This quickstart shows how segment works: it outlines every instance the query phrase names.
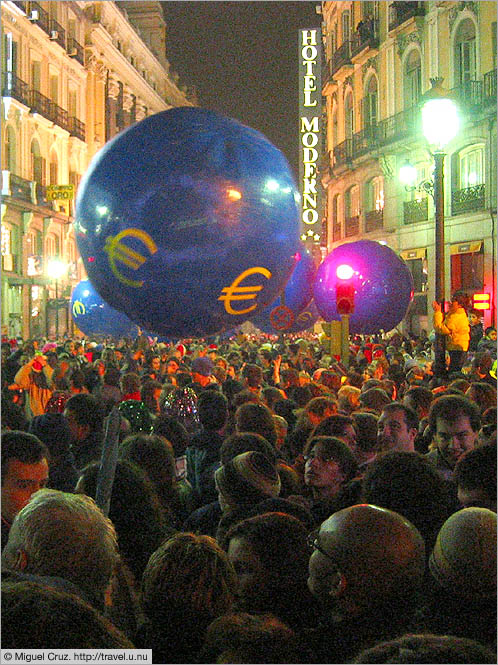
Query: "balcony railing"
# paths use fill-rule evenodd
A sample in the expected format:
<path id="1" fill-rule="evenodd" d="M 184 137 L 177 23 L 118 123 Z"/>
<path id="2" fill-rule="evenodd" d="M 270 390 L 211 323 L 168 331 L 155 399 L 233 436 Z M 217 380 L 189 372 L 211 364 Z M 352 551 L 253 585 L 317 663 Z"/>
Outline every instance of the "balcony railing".
<path id="1" fill-rule="evenodd" d="M 80 64 L 84 65 L 84 50 L 81 44 L 78 43 L 74 37 L 69 36 L 67 39 L 67 51 L 69 56 L 75 58 Z"/>
<path id="2" fill-rule="evenodd" d="M 351 41 L 347 40 L 332 54 L 330 65 L 330 75 L 333 76 L 342 66 L 347 65 L 351 65 Z"/>
<path id="3" fill-rule="evenodd" d="M 364 25 L 352 35 L 351 44 L 351 58 L 353 58 L 365 49 L 368 48 L 378 48 L 379 44 L 378 29 L 378 20 L 373 18 L 369 18 L 364 20 Z"/>
<path id="4" fill-rule="evenodd" d="M 412 107 L 378 122 L 376 128 L 377 141 L 381 144 L 389 143 L 409 137 L 413 135 L 419 131 L 421 122 L 420 117 L 420 111 L 416 105 Z"/>
<path id="5" fill-rule="evenodd" d="M 381 229 L 383 228 L 383 210 L 381 209 L 379 210 L 375 210 L 369 211 L 365 213 L 365 231 L 366 233 Z"/>
<path id="6" fill-rule="evenodd" d="M 458 190 L 452 192 L 452 215 L 456 215 L 465 212 L 470 212 L 482 209 L 485 205 L 485 185 L 483 184 L 473 186 Z"/>
<path id="7" fill-rule="evenodd" d="M 372 150 L 376 143 L 377 124 L 371 124 L 353 135 L 352 140 L 352 158 L 354 159 Z"/>
<path id="8" fill-rule="evenodd" d="M 485 103 L 491 103 L 496 104 L 497 96 L 497 69 L 495 69 L 490 71 L 485 74 L 483 78 L 483 97 Z"/>
<path id="9" fill-rule="evenodd" d="M 54 19 L 50 19 L 49 24 L 49 31 L 50 39 L 57 42 L 62 48 L 66 49 L 66 36 L 65 29 Z"/>
<path id="10" fill-rule="evenodd" d="M 352 139 L 347 139 L 333 148 L 333 152 L 334 156 L 334 166 L 339 166 L 348 163 L 352 161 Z"/>
<path id="11" fill-rule="evenodd" d="M 14 0 L 13 4 L 14 4 L 25 13 L 27 12 L 28 1 L 18 0 Z"/>
<path id="12" fill-rule="evenodd" d="M 23 81 L 13 73 L 9 72 L 3 72 L 2 77 L 2 97 L 11 97 L 29 107 L 29 85 Z"/>
<path id="13" fill-rule="evenodd" d="M 75 117 L 71 116 L 72 117 L 68 117 L 67 128 L 71 136 L 73 136 L 83 141 L 85 140 L 85 124 Z"/>
<path id="14" fill-rule="evenodd" d="M 403 203 L 403 221 L 404 225 L 422 222 L 428 220 L 428 198 L 426 196 L 420 200 L 407 201 Z"/>
<path id="15" fill-rule="evenodd" d="M 50 35 L 50 18 L 48 12 L 44 10 L 40 4 L 36 2 L 28 2 L 28 8 L 27 15 L 30 20 L 37 25 L 49 35 Z"/>
<path id="16" fill-rule="evenodd" d="M 27 202 L 33 202 L 33 198 L 32 193 L 33 189 L 32 186 L 32 182 L 14 174 L 10 172 L 10 197 L 21 200 Z"/>
<path id="17" fill-rule="evenodd" d="M 389 8 L 389 31 L 393 30 L 408 20 L 413 17 L 425 15 L 425 11 L 424 2 L 403 1 L 392 2 Z"/>
<path id="18" fill-rule="evenodd" d="M 360 218 L 358 214 L 357 216 L 349 217 L 345 219 L 345 237 L 349 237 L 354 236 L 359 234 L 360 224 Z"/>
<path id="19" fill-rule="evenodd" d="M 42 115 L 62 128 L 67 129 L 68 117 L 67 111 L 48 98 L 43 95 L 37 90 L 30 90 L 30 106 L 32 111 Z"/>

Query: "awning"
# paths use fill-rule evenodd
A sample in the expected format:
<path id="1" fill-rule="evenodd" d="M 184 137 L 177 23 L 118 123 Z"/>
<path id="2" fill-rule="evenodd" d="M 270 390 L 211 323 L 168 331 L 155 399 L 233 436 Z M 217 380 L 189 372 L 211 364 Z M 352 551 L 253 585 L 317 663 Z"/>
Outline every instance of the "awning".
<path id="1" fill-rule="evenodd" d="M 427 250 L 424 246 L 424 248 L 411 249 L 402 251 L 400 255 L 403 260 L 426 259 Z"/>
<path id="2" fill-rule="evenodd" d="M 480 252 L 482 247 L 483 241 L 472 241 L 474 242 L 469 242 L 454 244 L 450 245 L 450 254 L 453 255 L 460 254 L 475 253 Z"/>

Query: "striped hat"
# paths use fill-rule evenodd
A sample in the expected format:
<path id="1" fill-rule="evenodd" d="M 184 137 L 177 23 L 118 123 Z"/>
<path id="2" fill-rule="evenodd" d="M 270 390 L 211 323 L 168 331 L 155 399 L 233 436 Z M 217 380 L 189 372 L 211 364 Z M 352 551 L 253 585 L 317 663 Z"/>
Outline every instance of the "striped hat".
<path id="1" fill-rule="evenodd" d="M 240 505 L 256 503 L 270 497 L 275 497 L 279 495 L 281 483 L 275 467 L 265 455 L 256 451 L 248 451 L 237 456 L 215 472 L 215 482 L 218 490 L 229 507 L 235 507 Z"/>

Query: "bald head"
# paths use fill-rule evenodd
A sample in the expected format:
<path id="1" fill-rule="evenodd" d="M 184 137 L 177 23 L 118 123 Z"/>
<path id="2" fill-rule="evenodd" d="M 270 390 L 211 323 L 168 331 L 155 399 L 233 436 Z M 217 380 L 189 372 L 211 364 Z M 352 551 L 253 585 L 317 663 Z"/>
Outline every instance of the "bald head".
<path id="1" fill-rule="evenodd" d="M 398 513 L 367 504 L 361 504 L 336 512 L 322 524 L 318 536 L 318 544 L 321 551 L 317 550 L 311 556 L 309 567 L 310 574 L 308 583 L 312 592 L 319 598 L 332 597 L 338 607 L 347 613 L 357 614 L 372 606 L 403 605 L 420 585 L 423 579 L 425 562 L 425 549 L 422 537 L 416 528 Z"/>

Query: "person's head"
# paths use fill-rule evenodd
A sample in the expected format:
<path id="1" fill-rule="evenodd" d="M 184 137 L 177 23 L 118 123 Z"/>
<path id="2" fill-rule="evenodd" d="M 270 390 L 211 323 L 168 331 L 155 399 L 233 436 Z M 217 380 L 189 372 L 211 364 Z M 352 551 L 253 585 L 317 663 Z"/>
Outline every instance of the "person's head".
<path id="1" fill-rule="evenodd" d="M 45 649 L 49 643 L 51 649 L 132 649 L 133 645 L 124 634 L 93 607 L 75 594 L 58 589 L 41 582 L 27 581 L 7 581 L 2 583 L 1 607 L 2 613 L 2 646 L 6 649 Z"/>
<path id="2" fill-rule="evenodd" d="M 354 446 L 350 446 L 357 459 L 361 460 L 364 455 L 372 455 L 376 452 L 378 447 L 377 440 L 377 427 L 378 417 L 376 414 L 369 412 L 356 411 L 351 415 L 356 433 L 356 441 Z"/>
<path id="3" fill-rule="evenodd" d="M 196 535 L 192 533 L 178 533 L 165 541 L 153 553 L 148 562 L 142 578 L 142 604 L 146 616 L 154 626 L 162 626 L 162 630 L 173 623 L 175 627 L 184 630 L 205 630 L 211 621 L 229 611 L 232 606 L 236 585 L 236 576 L 226 554 L 212 537 L 205 535 Z"/>
<path id="4" fill-rule="evenodd" d="M 385 391 L 379 387 L 373 387 L 360 394 L 359 402 L 362 408 L 368 408 L 378 414 L 380 414 L 385 405 L 392 403 L 391 399 Z"/>
<path id="5" fill-rule="evenodd" d="M 379 418 L 377 426 L 377 436 L 380 449 L 385 451 L 394 450 L 409 452 L 414 452 L 414 442 L 418 432 L 418 418 L 416 412 L 401 402 L 392 402 L 384 407 Z"/>
<path id="6" fill-rule="evenodd" d="M 49 451 L 51 461 L 54 462 L 65 457 L 70 452 L 71 432 L 67 420 L 63 414 L 59 413 L 47 413 L 42 415 L 33 417 L 30 422 L 29 427 L 30 433 L 38 437 L 47 447 Z"/>
<path id="7" fill-rule="evenodd" d="M 484 413 L 489 408 L 496 407 L 497 401 L 497 388 L 486 382 L 472 382 L 465 392 L 465 396 L 479 406 L 481 413 Z"/>
<path id="8" fill-rule="evenodd" d="M 192 361 L 191 370 L 192 378 L 194 382 L 200 384 L 201 386 L 205 386 L 211 382 L 211 377 L 214 365 L 211 359 L 206 356 L 199 356 Z"/>
<path id="9" fill-rule="evenodd" d="M 458 500 L 463 507 L 478 507 L 487 508 L 496 512 L 497 506 L 497 477 L 496 454 L 496 445 L 485 444 L 463 454 L 458 461 L 455 467 L 454 477 L 458 488 Z"/>
<path id="10" fill-rule="evenodd" d="M 485 329 L 485 337 L 489 339 L 489 340 L 496 341 L 497 339 L 497 332 L 495 327 L 494 326 L 490 326 Z"/>
<path id="11" fill-rule="evenodd" d="M 97 398 L 90 394 L 82 393 L 71 396 L 65 404 L 64 413 L 71 431 L 73 442 L 83 441 L 92 433 L 102 431 L 103 423 L 103 412 Z"/>
<path id="12" fill-rule="evenodd" d="M 275 616 L 268 614 L 253 615 L 245 612 L 238 612 L 224 615 L 214 620 L 208 627 L 199 661 L 205 663 L 234 663 L 238 662 L 253 663 L 287 663 L 298 662 L 295 632 Z"/>
<path id="13" fill-rule="evenodd" d="M 344 413 L 349 414 L 359 407 L 359 402 L 361 391 L 358 387 L 351 385 L 343 385 L 338 391 L 338 410 Z"/>
<path id="14" fill-rule="evenodd" d="M 480 642 L 468 638 L 456 637 L 451 635 L 415 634 L 406 634 L 401 637 L 391 641 L 381 642 L 359 653 L 352 663 L 377 664 L 415 664 L 426 663 L 437 664 L 496 663 L 496 653 Z"/>
<path id="15" fill-rule="evenodd" d="M 362 482 L 362 500 L 366 503 L 382 507 L 399 513 L 417 527 L 423 537 L 428 551 L 432 547 L 439 529 L 449 513 L 446 484 L 432 462 L 417 452 L 391 451 L 381 455 L 369 465 Z"/>
<path id="16" fill-rule="evenodd" d="M 218 391 L 212 390 L 205 390 L 199 397 L 197 405 L 199 421 L 205 430 L 212 431 L 219 431 L 225 426 L 228 416 L 228 401 L 224 394 Z"/>
<path id="17" fill-rule="evenodd" d="M 497 438 L 497 407 L 495 406 L 487 409 L 482 415 L 481 427 L 479 431 L 479 445 L 494 443 L 496 446 Z"/>
<path id="18" fill-rule="evenodd" d="M 320 397 L 315 397 L 308 401 L 304 408 L 305 413 L 306 413 L 311 424 L 315 427 L 324 419 L 337 414 L 338 407 L 337 400 L 332 397 L 318 396 Z"/>
<path id="19" fill-rule="evenodd" d="M 150 480 L 144 471 L 129 460 L 117 460 L 110 501 L 109 516 L 117 531 L 121 555 L 138 581 L 141 577 L 149 556 L 156 548 L 163 538 L 164 518 L 157 495 Z M 100 464 L 94 463 L 84 468 L 76 486 L 76 492 L 95 498 Z"/>
<path id="20" fill-rule="evenodd" d="M 105 385 L 117 387 L 119 388 L 120 381 L 121 377 L 121 374 L 118 368 L 111 366 L 105 370 L 103 377 L 103 381 Z"/>
<path id="21" fill-rule="evenodd" d="M 2 431 L 1 460 L 1 515 L 8 523 L 12 523 L 16 515 L 28 502 L 32 495 L 47 484 L 49 475 L 49 450 L 36 435 L 17 430 Z"/>
<path id="22" fill-rule="evenodd" d="M 125 438 L 119 448 L 119 455 L 121 459 L 130 461 L 140 467 L 149 477 L 159 495 L 163 497 L 171 495 L 175 480 L 175 459 L 172 445 L 156 434 L 135 434 Z"/>
<path id="23" fill-rule="evenodd" d="M 122 393 L 125 395 L 137 392 L 139 392 L 141 387 L 140 376 L 135 372 L 127 372 L 121 376 L 120 385 Z"/>
<path id="24" fill-rule="evenodd" d="M 250 432 L 257 433 L 264 437 L 269 443 L 275 446 L 277 437 L 275 426 L 270 409 L 261 403 L 248 402 L 238 407 L 235 414 L 235 423 L 237 432 Z"/>
<path id="25" fill-rule="evenodd" d="M 469 297 L 467 293 L 462 291 L 458 290 L 451 296 L 449 307 L 449 312 L 453 312 L 460 308 L 467 308 L 469 304 Z"/>
<path id="26" fill-rule="evenodd" d="M 485 508 L 469 507 L 454 513 L 444 522 L 438 534 L 437 539 L 429 559 L 429 568 L 432 576 L 439 586 L 452 596 L 461 599 L 462 603 L 488 599 L 496 599 L 497 583 L 497 513 Z"/>
<path id="27" fill-rule="evenodd" d="M 246 363 L 243 368 L 241 375 L 243 383 L 245 387 L 252 391 L 260 391 L 263 381 L 263 373 L 262 368 L 255 364 L 251 363 Z"/>
<path id="28" fill-rule="evenodd" d="M 354 450 L 356 443 L 356 431 L 355 431 L 352 417 L 339 414 L 336 414 L 328 417 L 322 420 L 313 431 L 313 436 L 323 436 L 336 437 L 341 439 Z"/>
<path id="29" fill-rule="evenodd" d="M 97 607 L 103 607 L 105 597 L 118 556 L 116 534 L 112 523 L 89 497 L 55 490 L 42 489 L 35 493 L 27 504 L 16 516 L 9 534 L 9 539 L 2 555 L 2 563 L 6 568 L 36 575 L 61 577 L 81 588 Z"/>
<path id="30" fill-rule="evenodd" d="M 190 441 L 188 433 L 184 426 L 176 418 L 161 413 L 154 421 L 154 433 L 171 444 L 176 458 L 184 455 Z"/>
<path id="31" fill-rule="evenodd" d="M 220 452 L 220 460 L 222 465 L 225 465 L 236 456 L 249 451 L 256 451 L 261 453 L 267 457 L 273 465 L 277 463 L 277 451 L 264 437 L 259 434 L 248 432 L 242 433 L 235 433 L 226 438 L 221 445 Z"/>
<path id="32" fill-rule="evenodd" d="M 423 581 L 425 565 L 425 550 L 422 536 L 410 522 L 395 512 L 363 503 L 336 512 L 323 523 L 318 531 L 311 534 L 310 540 L 313 550 L 309 563 L 308 585 L 311 591 L 335 617 L 352 617 L 381 611 L 392 620 L 400 621 L 411 615 L 415 606 L 415 598 Z"/>
<path id="33" fill-rule="evenodd" d="M 264 454 L 256 451 L 249 451 L 236 456 L 215 471 L 215 482 L 221 507 L 224 511 L 233 510 L 241 506 L 255 504 L 267 498 L 279 496 L 281 485 L 279 476 L 275 466 Z"/>
<path id="34" fill-rule="evenodd" d="M 295 517 L 281 512 L 268 512 L 240 521 L 231 527 L 224 538 L 223 544 L 238 578 L 237 593 L 237 609 L 254 613 L 271 612 L 278 600 L 279 595 L 295 593 L 306 584 L 309 553 L 307 546 L 307 531 L 302 522 Z"/>
<path id="35" fill-rule="evenodd" d="M 337 437 L 329 436 L 319 436 L 313 435 L 308 439 L 304 451 L 305 466 L 304 479 L 306 485 L 312 489 L 313 493 L 322 498 L 334 498 L 344 484 L 353 478 L 357 470 L 357 463 L 353 453 L 345 442 Z"/>
<path id="36" fill-rule="evenodd" d="M 422 419 L 428 416 L 429 411 L 434 395 L 430 389 L 424 386 L 413 386 L 406 391 L 403 397 L 403 404 L 415 411 L 420 419 Z"/>
<path id="37" fill-rule="evenodd" d="M 481 416 L 479 408 L 476 404 L 464 396 L 452 395 L 444 395 L 435 399 L 431 406 L 429 417 L 429 424 L 434 434 L 434 439 L 440 454 L 449 466 L 453 468 L 462 455 L 467 451 L 473 449 L 477 442 L 481 421 Z"/>

